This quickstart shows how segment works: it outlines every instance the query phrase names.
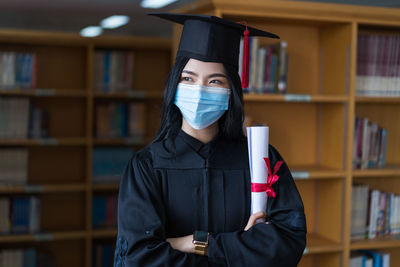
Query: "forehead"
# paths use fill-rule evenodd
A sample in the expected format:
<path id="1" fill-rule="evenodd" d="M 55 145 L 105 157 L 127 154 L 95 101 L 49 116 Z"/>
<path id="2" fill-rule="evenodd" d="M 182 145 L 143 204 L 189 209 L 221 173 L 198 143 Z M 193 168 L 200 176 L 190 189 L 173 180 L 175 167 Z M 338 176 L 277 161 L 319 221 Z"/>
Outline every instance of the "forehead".
<path id="1" fill-rule="evenodd" d="M 226 74 L 225 69 L 222 63 L 216 62 L 206 62 L 191 58 L 187 63 L 184 68 L 183 70 L 185 70 L 193 72 L 199 75 L 206 75 L 218 73 Z"/>

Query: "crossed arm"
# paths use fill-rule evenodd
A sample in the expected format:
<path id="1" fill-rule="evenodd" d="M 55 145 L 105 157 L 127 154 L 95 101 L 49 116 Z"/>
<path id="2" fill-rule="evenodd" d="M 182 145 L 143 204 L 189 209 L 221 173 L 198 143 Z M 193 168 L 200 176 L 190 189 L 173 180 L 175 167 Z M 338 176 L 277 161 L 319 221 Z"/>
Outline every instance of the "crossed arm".
<path id="1" fill-rule="evenodd" d="M 192 243 L 193 237 L 193 235 L 188 235 L 186 236 L 174 238 L 167 238 L 166 242 L 170 243 L 171 247 L 182 252 L 187 253 L 194 253 L 194 244 Z M 252 227 L 254 225 L 255 225 L 257 220 L 266 217 L 266 214 L 263 212 L 258 212 L 252 215 L 251 215 L 245 228 L 244 231 L 246 231 Z M 268 224 L 268 222 L 265 223 Z M 206 254 L 207 256 L 207 251 Z"/>

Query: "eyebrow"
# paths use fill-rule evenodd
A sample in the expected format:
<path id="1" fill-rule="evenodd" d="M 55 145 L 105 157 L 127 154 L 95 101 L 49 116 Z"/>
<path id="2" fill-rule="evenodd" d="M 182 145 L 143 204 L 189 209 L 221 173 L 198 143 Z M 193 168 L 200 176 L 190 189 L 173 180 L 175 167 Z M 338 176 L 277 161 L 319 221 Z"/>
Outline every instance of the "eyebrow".
<path id="1" fill-rule="evenodd" d="M 227 78 L 227 76 L 225 74 L 221 73 L 212 73 L 214 74 L 210 74 L 208 77 L 208 78 L 219 77 Z M 198 74 L 189 70 L 183 70 L 182 73 L 186 73 L 197 77 L 198 75 Z"/>

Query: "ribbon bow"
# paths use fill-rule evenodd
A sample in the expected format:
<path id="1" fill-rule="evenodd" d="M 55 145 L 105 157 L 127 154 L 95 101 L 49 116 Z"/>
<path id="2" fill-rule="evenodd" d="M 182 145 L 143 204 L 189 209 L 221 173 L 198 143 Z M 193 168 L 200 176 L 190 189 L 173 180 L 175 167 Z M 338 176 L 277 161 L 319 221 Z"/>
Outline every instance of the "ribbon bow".
<path id="1" fill-rule="evenodd" d="M 275 192 L 272 186 L 279 178 L 280 177 L 276 174 L 279 169 L 283 163 L 283 161 L 277 161 L 274 167 L 274 172 L 271 174 L 270 162 L 269 158 L 264 158 L 264 160 L 267 166 L 268 170 L 268 172 L 267 183 L 251 183 L 251 191 L 254 192 L 263 192 L 265 191 L 268 197 L 276 198 L 275 197 Z"/>

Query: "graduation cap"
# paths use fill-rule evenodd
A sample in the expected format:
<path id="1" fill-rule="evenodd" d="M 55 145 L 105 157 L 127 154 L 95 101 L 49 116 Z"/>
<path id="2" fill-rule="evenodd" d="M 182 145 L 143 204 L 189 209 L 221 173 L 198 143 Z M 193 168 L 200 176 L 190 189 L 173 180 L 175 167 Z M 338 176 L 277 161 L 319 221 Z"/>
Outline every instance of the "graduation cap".
<path id="1" fill-rule="evenodd" d="M 185 56 L 207 62 L 219 62 L 230 65 L 238 69 L 240 49 L 240 41 L 242 36 L 244 36 L 243 51 L 242 86 L 242 88 L 248 88 L 249 54 L 249 36 L 261 36 L 280 39 L 277 35 L 241 24 L 229 21 L 215 16 L 201 15 L 176 14 L 172 13 L 151 13 L 147 15 L 155 16 L 177 23 L 184 25 L 177 54 L 177 57 L 181 56 Z"/>

